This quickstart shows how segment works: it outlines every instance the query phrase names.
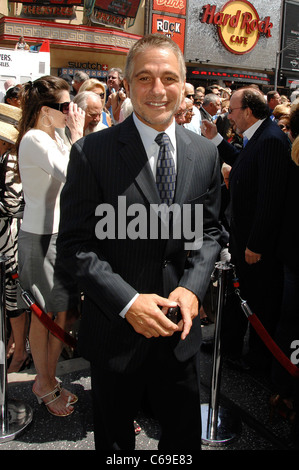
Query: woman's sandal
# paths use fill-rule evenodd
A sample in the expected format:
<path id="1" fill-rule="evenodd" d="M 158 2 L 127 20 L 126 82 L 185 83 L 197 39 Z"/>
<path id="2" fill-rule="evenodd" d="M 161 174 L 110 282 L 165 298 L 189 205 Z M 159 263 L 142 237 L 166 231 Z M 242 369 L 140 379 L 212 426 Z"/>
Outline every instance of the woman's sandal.
<path id="1" fill-rule="evenodd" d="M 55 387 L 55 389 L 48 393 L 42 396 L 37 395 L 33 389 L 32 390 L 37 399 L 37 400 L 39 404 L 43 404 L 44 403 L 47 408 L 47 409 L 52 415 L 60 417 L 64 417 L 68 416 L 72 414 L 74 410 L 72 409 L 67 411 L 69 412 L 64 414 L 56 413 L 50 409 L 49 405 L 53 403 L 58 400 L 61 396 L 61 395 L 60 391 L 58 387 Z M 65 406 L 67 409 L 71 405 L 70 400 L 71 397 L 69 396 L 68 402 Z M 46 397 L 50 397 L 49 401 L 45 401 Z"/>
<path id="2" fill-rule="evenodd" d="M 71 405 L 75 404 L 78 400 L 78 399 L 77 395 L 76 395 L 62 387 L 61 383 L 59 382 L 57 382 L 56 386 L 62 395 L 63 393 L 65 397 L 66 396 L 70 404 Z"/>
<path id="3" fill-rule="evenodd" d="M 279 415 L 289 422 L 290 424 L 294 424 L 296 416 L 296 411 L 292 408 L 288 407 L 286 403 L 281 397 L 279 394 L 271 395 L 269 405 L 270 403 L 270 419 L 272 419 L 275 413 Z"/>

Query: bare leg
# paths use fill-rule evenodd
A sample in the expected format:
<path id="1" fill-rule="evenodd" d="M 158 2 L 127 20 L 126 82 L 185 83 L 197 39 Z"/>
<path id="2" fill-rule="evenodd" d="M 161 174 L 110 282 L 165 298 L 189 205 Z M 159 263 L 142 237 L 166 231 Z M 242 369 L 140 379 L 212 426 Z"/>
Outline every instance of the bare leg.
<path id="1" fill-rule="evenodd" d="M 17 317 L 10 318 L 10 322 L 12 330 L 12 334 L 14 339 L 15 346 L 12 359 L 9 367 L 7 372 L 10 373 L 14 372 L 18 372 L 26 360 L 29 359 L 28 353 L 26 351 L 26 339 L 28 331 L 28 312 L 24 311 L 22 314 Z"/>
<path id="2" fill-rule="evenodd" d="M 49 349 L 51 352 L 53 348 L 49 348 L 49 332 L 34 314 L 32 316 L 29 338 L 32 354 L 37 374 L 33 389 L 34 393 L 38 396 L 41 397 L 49 393 L 55 389 L 57 384 L 55 377 L 51 376 L 49 372 L 49 359 L 53 368 L 54 359 L 49 357 Z M 60 415 L 68 414 L 73 410 L 73 406 L 66 407 L 66 402 L 61 395 L 57 400 L 49 405 L 49 409 L 54 413 Z M 47 403 L 49 400 L 46 396 L 43 402 Z M 58 359 L 56 355 L 56 366 Z"/>
<path id="3" fill-rule="evenodd" d="M 63 343 L 57 338 L 50 334 L 49 341 L 49 359 L 48 363 L 49 369 L 49 374 L 52 380 L 57 384 L 56 375 L 56 369 L 59 358 L 63 348 Z M 76 318 L 71 314 L 74 312 L 68 312 L 59 312 L 55 318 L 55 322 L 65 331 L 69 331 L 72 324 Z M 74 403 L 77 401 L 77 397 L 69 391 L 61 387 L 61 394 L 64 399 L 67 402 L 71 396 L 71 402 Z"/>

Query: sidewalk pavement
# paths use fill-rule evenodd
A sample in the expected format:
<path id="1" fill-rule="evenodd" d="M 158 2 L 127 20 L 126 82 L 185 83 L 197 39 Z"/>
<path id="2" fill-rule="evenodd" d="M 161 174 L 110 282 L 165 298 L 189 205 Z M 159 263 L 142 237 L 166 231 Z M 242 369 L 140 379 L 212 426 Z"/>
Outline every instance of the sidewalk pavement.
<path id="1" fill-rule="evenodd" d="M 31 407 L 33 414 L 32 422 L 12 440 L 1 439 L 0 450 L 94 450 L 90 374 L 89 363 L 80 357 L 60 361 L 58 365 L 57 376 L 63 381 L 63 385 L 78 395 L 79 400 L 72 415 L 65 418 L 58 418 L 47 412 L 46 407 L 39 405 L 31 391 L 35 374 L 34 368 L 23 373 L 8 374 L 8 400 L 19 400 Z M 224 363 L 220 370 L 220 395 L 218 409 L 220 415 L 219 424 L 219 434 L 213 443 L 210 432 L 207 439 L 204 433 L 202 450 L 247 450 L 251 451 L 258 450 L 270 451 L 277 450 L 294 450 L 289 425 L 278 416 L 270 422 L 268 402 L 272 391 L 266 378 L 245 372 L 241 372 L 231 369 Z M 153 451 L 157 450 L 159 427 L 154 418 L 143 412 L 136 418 L 142 429 L 136 440 L 136 450 Z M 208 409 L 208 405 L 210 397 L 213 357 L 211 353 L 202 351 L 201 372 L 201 399 L 204 410 Z M 206 428 L 207 420 L 203 413 L 203 427 Z M 227 436 L 235 436 L 235 438 L 226 440 Z M 221 432 L 226 436 L 223 442 Z"/>

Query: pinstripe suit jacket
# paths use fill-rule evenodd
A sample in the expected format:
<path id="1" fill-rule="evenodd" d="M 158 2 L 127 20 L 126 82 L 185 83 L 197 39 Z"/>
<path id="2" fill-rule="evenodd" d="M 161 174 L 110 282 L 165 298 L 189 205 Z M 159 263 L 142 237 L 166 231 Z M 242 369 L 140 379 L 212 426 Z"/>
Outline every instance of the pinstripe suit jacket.
<path id="1" fill-rule="evenodd" d="M 284 212 L 285 196 L 288 182 L 290 161 L 289 145 L 287 137 L 271 119 L 267 118 L 256 131 L 243 150 L 239 151 L 224 140 L 218 147 L 220 158 L 232 166 L 230 174 L 230 190 L 232 206 L 231 211 L 232 215 L 231 228 L 230 249 L 234 258 L 233 261 L 244 259 L 244 251 L 247 246 L 251 251 L 272 257 L 277 248 L 277 244 L 281 226 L 281 219 Z"/>
<path id="2" fill-rule="evenodd" d="M 160 204 L 159 196 L 142 142 L 131 115 L 126 121 L 114 127 L 91 134 L 78 141 L 72 148 L 66 183 L 61 195 L 61 220 L 57 246 L 58 254 L 69 274 L 74 276 L 84 294 L 84 303 L 79 336 L 80 353 L 90 361 L 96 361 L 103 367 L 118 371 L 133 370 L 140 365 L 154 341 L 167 341 L 179 359 L 184 360 L 192 356 L 200 347 L 200 323 L 199 316 L 195 319 L 190 333 L 184 341 L 180 340 L 180 334 L 176 333 L 172 338 L 147 339 L 135 331 L 119 314 L 136 293 L 155 293 L 168 297 L 169 293 L 179 285 L 193 291 L 201 301 L 205 294 L 220 247 L 218 241 L 221 233 L 218 222 L 220 199 L 220 185 L 218 155 L 216 147 L 206 139 L 180 127 L 176 126 L 177 152 L 177 180 L 175 202 L 180 205 L 190 203 L 193 213 L 196 202 L 204 206 L 204 235 L 202 248 L 189 254 L 184 248 L 184 238 L 176 239 L 170 234 L 169 239 L 151 239 L 146 225 L 146 239 L 131 239 L 123 235 L 122 239 L 116 229 L 116 238 L 99 239 L 94 232 L 99 221 L 95 208 L 107 204 L 115 209 L 116 221 L 125 216 L 127 208 L 133 204 L 143 204 L 148 217 L 150 204 Z M 125 210 L 119 207 L 119 196 L 125 197 L 126 205 Z M 135 220 L 128 217 L 127 222 Z"/>

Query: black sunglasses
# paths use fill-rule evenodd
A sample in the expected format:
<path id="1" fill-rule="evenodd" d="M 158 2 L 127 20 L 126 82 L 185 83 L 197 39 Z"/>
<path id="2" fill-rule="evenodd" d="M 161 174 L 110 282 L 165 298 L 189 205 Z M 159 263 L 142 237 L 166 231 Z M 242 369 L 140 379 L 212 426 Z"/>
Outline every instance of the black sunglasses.
<path id="1" fill-rule="evenodd" d="M 69 110 L 69 108 L 70 102 L 65 102 L 63 103 L 55 103 L 45 104 L 45 106 L 46 106 L 53 109 L 57 110 L 63 113 L 64 114 L 68 114 Z"/>

